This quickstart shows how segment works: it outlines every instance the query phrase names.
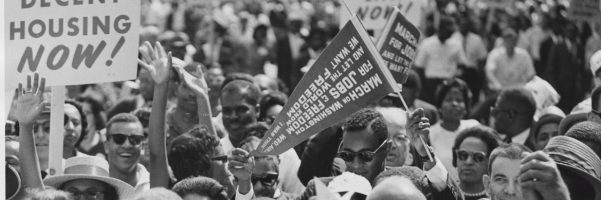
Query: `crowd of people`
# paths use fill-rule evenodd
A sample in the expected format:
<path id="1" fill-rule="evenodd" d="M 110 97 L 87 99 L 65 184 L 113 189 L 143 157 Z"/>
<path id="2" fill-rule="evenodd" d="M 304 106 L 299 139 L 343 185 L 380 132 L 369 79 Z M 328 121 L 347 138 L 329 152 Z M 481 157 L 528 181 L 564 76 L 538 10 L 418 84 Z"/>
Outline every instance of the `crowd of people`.
<path id="1" fill-rule="evenodd" d="M 5 148 L 7 198 L 43 200 L 95 199 L 176 200 L 274 199 L 283 200 L 347 199 L 390 200 L 601 200 L 601 59 L 601 15 L 596 20 L 582 21 L 570 18 L 568 1 L 516 0 L 501 8 L 488 6 L 477 0 L 419 0 L 421 19 L 417 26 L 422 34 L 413 64 L 400 94 L 390 94 L 329 127 L 279 155 L 252 156 L 269 128 L 288 101 L 288 97 L 320 54 L 339 31 L 339 14 L 346 11 L 341 2 L 333 0 L 250 0 L 193 1 L 143 0 L 137 79 L 121 82 L 67 86 L 64 108 L 63 173 L 50 170 L 50 91 L 43 76 L 34 73 L 16 89 L 6 124 Z"/>

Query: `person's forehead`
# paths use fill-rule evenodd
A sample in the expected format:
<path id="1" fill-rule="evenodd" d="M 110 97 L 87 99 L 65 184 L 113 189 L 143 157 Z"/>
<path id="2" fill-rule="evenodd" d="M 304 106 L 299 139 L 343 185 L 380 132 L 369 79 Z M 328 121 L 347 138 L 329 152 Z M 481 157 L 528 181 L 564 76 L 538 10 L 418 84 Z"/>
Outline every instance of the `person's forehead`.
<path id="1" fill-rule="evenodd" d="M 130 134 L 143 135 L 143 128 L 141 124 L 140 123 L 132 122 L 118 122 L 111 124 L 110 128 L 107 133 L 114 134 L 118 134 L 116 133 L 123 134 Z"/>
<path id="2" fill-rule="evenodd" d="M 76 107 L 70 104 L 65 104 L 64 107 L 64 111 L 65 115 L 70 116 L 68 117 L 73 118 L 80 119 L 81 117 L 79 113 L 79 112 Z"/>
<path id="3" fill-rule="evenodd" d="M 257 159 L 255 163 L 255 167 L 253 169 L 253 174 L 257 175 L 261 175 L 265 174 L 269 172 L 274 173 L 278 173 L 278 168 L 276 164 L 275 166 L 275 161 L 270 158 L 263 158 L 261 159 Z"/>
<path id="4" fill-rule="evenodd" d="M 82 191 L 94 188 L 94 189 L 105 190 L 106 190 L 105 185 L 105 184 L 97 180 L 87 179 L 78 179 L 67 182 L 63 186 L 63 188 L 67 189 L 70 188 L 74 188 L 79 190 Z"/>
<path id="5" fill-rule="evenodd" d="M 342 145 L 342 149 L 346 149 L 354 151 L 369 150 L 375 150 L 379 145 L 376 137 L 374 133 L 371 128 L 367 128 L 362 130 L 349 131 L 345 130 L 343 134 Z"/>
<path id="6" fill-rule="evenodd" d="M 484 152 L 488 151 L 487 150 L 486 142 L 485 144 L 481 139 L 474 137 L 466 137 L 462 142 L 459 147 L 459 149 L 464 150 L 477 151 Z"/>
<path id="7" fill-rule="evenodd" d="M 521 160 L 519 159 L 510 159 L 506 157 L 497 157 L 493 162 L 491 166 L 491 174 L 492 176 L 499 175 L 503 175 L 507 177 L 512 178 L 517 177 L 519 174 Z"/>

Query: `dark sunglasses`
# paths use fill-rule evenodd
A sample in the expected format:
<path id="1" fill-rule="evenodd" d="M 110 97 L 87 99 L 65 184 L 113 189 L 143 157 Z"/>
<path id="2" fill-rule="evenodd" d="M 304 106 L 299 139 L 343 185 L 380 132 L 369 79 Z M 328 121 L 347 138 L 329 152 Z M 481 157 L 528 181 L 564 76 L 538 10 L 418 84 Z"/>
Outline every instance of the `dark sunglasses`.
<path id="1" fill-rule="evenodd" d="M 268 173 L 262 176 L 251 175 L 251 180 L 254 186 L 257 182 L 261 182 L 263 185 L 268 186 L 273 186 L 277 181 L 279 175 L 280 174 L 271 172 L 272 173 Z"/>
<path id="2" fill-rule="evenodd" d="M 473 152 L 462 150 L 456 150 L 455 152 L 458 160 L 462 161 L 466 161 L 469 157 L 472 157 L 473 161 L 474 161 L 479 163 L 485 161 L 486 157 L 487 159 L 486 153 L 482 152 Z"/>
<path id="3" fill-rule="evenodd" d="M 128 140 L 130 144 L 135 146 L 140 145 L 145 138 L 144 136 L 138 135 L 134 135 L 116 134 L 110 134 L 107 136 L 110 140 L 111 139 L 118 145 L 123 145 L 126 139 Z"/>
<path id="4" fill-rule="evenodd" d="M 364 162 L 371 162 L 373 159 L 375 155 L 383 146 L 389 142 L 389 140 L 385 140 L 376 150 L 372 151 L 364 150 L 359 152 L 341 151 L 339 150 L 342 146 L 342 141 L 340 144 L 338 148 L 337 158 L 338 157 L 339 157 L 345 161 L 348 162 L 353 162 L 354 158 L 357 157 Z"/>

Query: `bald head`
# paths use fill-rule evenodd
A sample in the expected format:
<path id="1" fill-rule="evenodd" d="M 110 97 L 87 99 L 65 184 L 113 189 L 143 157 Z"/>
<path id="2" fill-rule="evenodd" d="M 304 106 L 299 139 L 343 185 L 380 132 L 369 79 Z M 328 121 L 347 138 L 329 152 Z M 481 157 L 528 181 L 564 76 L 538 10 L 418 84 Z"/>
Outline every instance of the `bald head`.
<path id="1" fill-rule="evenodd" d="M 370 194 L 367 198 L 367 200 L 426 200 L 425 196 L 416 188 L 410 180 L 404 177 L 397 176 L 393 176 L 382 181 L 377 185 L 374 188 Z"/>
<path id="2" fill-rule="evenodd" d="M 259 74 L 254 76 L 255 82 L 259 85 L 261 90 L 264 91 L 278 91 L 278 84 L 276 80 L 264 74 Z"/>

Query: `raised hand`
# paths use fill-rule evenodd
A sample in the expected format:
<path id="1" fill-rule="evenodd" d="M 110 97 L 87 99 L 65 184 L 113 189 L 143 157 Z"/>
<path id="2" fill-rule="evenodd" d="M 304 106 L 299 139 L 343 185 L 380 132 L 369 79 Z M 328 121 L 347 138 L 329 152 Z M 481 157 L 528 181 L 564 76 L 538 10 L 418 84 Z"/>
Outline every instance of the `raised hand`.
<path id="1" fill-rule="evenodd" d="M 428 154 L 428 147 L 423 145 L 422 138 L 427 144 L 429 137 L 429 131 L 430 126 L 429 119 L 425 116 L 423 108 L 417 108 L 414 112 L 410 113 L 408 111 L 408 119 L 406 127 L 408 137 L 409 135 L 411 145 L 415 148 L 420 155 L 424 156 Z"/>
<path id="2" fill-rule="evenodd" d="M 529 199 L 552 200 L 569 200 L 570 198 L 568 188 L 562 178 L 555 161 L 542 151 L 538 151 L 529 154 L 521 160 L 519 180 L 524 196 Z"/>
<path id="3" fill-rule="evenodd" d="M 44 99 L 43 94 L 45 86 L 45 78 L 40 78 L 38 73 L 34 74 L 33 88 L 31 84 L 31 76 L 27 76 L 27 88 L 23 89 L 22 83 L 19 83 L 18 88 L 15 92 L 16 99 L 16 103 L 15 116 L 19 123 L 23 125 L 32 125 L 43 109 L 43 103 Z"/>
<path id="4" fill-rule="evenodd" d="M 252 171 L 254 166 L 254 162 L 253 158 L 249 156 L 249 152 L 239 148 L 235 148 L 237 149 L 232 150 L 231 154 L 228 159 L 229 160 L 228 165 L 228 170 L 240 181 L 245 181 L 250 180 L 251 174 L 252 176 Z"/>
<path id="5" fill-rule="evenodd" d="M 151 46 L 150 42 L 146 41 L 143 46 L 139 49 L 141 53 L 143 60 L 138 59 L 138 63 L 142 66 L 147 70 L 148 70 L 154 80 L 155 84 L 161 84 L 166 83 L 170 76 L 170 69 L 172 65 L 172 60 L 171 51 L 167 54 L 161 44 L 157 41 L 154 48 Z"/>
<path id="6" fill-rule="evenodd" d="M 183 67 L 178 67 L 176 66 L 175 68 L 178 73 L 180 78 L 185 85 L 192 90 L 197 94 L 208 94 L 209 89 L 204 77 L 203 73 L 199 71 L 197 72 L 197 76 L 195 76 L 186 71 Z"/>

